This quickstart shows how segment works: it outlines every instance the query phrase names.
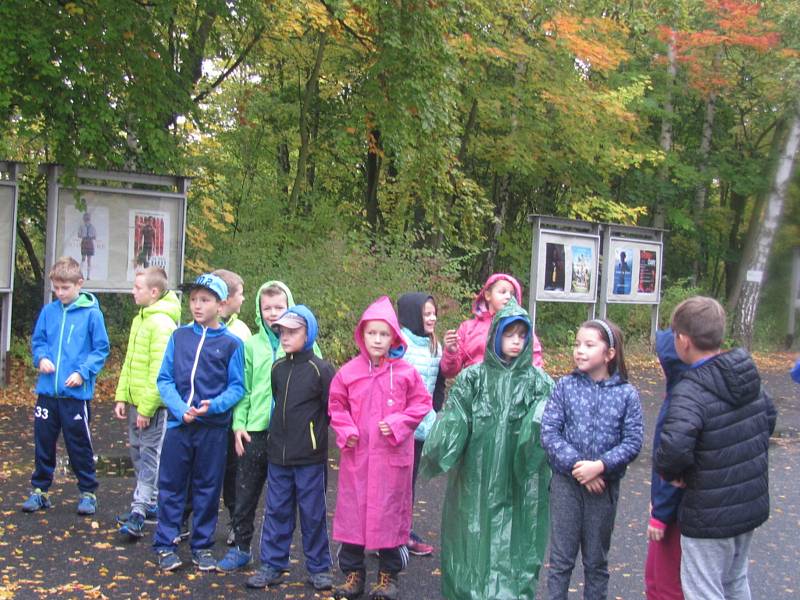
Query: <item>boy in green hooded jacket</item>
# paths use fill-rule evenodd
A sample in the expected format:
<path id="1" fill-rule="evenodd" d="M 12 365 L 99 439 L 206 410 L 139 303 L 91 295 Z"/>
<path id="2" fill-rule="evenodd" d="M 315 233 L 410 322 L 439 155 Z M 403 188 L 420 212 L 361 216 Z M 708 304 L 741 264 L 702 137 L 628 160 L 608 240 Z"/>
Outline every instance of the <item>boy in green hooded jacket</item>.
<path id="1" fill-rule="evenodd" d="M 452 600 L 470 600 L 476 598 L 493 598 L 497 600 L 534 599 L 548 533 L 548 487 L 550 472 L 540 441 L 541 416 L 553 385 L 552 379 L 539 368 L 532 366 L 531 324 L 526 312 L 513 299 L 494 316 L 488 338 L 483 362 L 467 368 L 459 374 L 450 392 L 444 410 L 429 434 L 422 454 L 420 475 L 426 478 L 449 471 L 449 476 L 442 516 L 442 594 Z"/>
<path id="2" fill-rule="evenodd" d="M 285 354 L 276 335 L 270 328 L 289 307 L 296 305 L 289 287 L 281 281 L 271 280 L 263 284 L 256 295 L 256 318 L 257 332 L 244 343 L 245 367 L 245 394 L 234 410 L 232 427 L 234 434 L 235 449 L 237 456 L 236 493 L 233 517 L 234 545 L 217 565 L 218 571 L 233 572 L 249 564 L 252 558 L 250 547 L 254 531 L 254 520 L 261 493 L 267 478 L 267 446 L 268 430 L 273 404 L 271 373 L 273 363 Z M 322 357 L 316 343 L 314 349 L 315 355 Z"/>

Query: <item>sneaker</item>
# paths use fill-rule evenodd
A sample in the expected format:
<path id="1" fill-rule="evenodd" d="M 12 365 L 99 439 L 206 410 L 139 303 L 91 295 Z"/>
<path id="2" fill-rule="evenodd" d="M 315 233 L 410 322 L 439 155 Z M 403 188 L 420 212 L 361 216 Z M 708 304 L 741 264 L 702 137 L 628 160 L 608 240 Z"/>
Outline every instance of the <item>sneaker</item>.
<path id="1" fill-rule="evenodd" d="M 316 591 L 324 591 L 331 590 L 333 586 L 331 573 L 327 571 L 316 573 L 310 573 L 308 579 L 309 582 Z"/>
<path id="2" fill-rule="evenodd" d="M 49 499 L 49 495 L 47 492 L 43 492 L 40 488 L 35 488 L 31 493 L 29 497 L 21 506 L 21 510 L 24 512 L 34 512 L 52 507 L 52 504 Z"/>
<path id="3" fill-rule="evenodd" d="M 282 580 L 284 573 L 268 565 L 262 565 L 254 575 L 248 578 L 246 584 L 248 588 L 261 589 L 280 583 Z"/>
<path id="4" fill-rule="evenodd" d="M 214 558 L 212 551 L 209 549 L 192 550 L 192 562 L 197 566 L 200 571 L 212 571 L 216 570 L 217 561 Z"/>
<path id="5" fill-rule="evenodd" d="M 421 541 L 422 540 L 418 541 L 410 538 L 406 545 L 406 546 L 410 554 L 417 556 L 428 556 L 433 553 L 434 547 Z"/>
<path id="6" fill-rule="evenodd" d="M 347 572 L 345 582 L 333 588 L 333 597 L 337 600 L 342 600 L 346 599 L 351 600 L 358 598 L 364 593 L 366 572 L 362 570 L 353 571 Z"/>
<path id="7" fill-rule="evenodd" d="M 133 512 L 129 510 L 115 516 L 115 520 L 118 525 L 122 525 L 128 521 L 133 513 L 131 513 Z"/>
<path id="8" fill-rule="evenodd" d="M 174 538 L 173 543 L 177 545 L 189 538 L 191 534 L 190 533 L 188 521 L 184 521 L 181 525 L 179 534 Z"/>
<path id="9" fill-rule="evenodd" d="M 158 521 L 158 508 L 157 504 L 153 504 L 146 507 L 144 522 L 148 524 L 156 524 Z"/>
<path id="10" fill-rule="evenodd" d="M 252 557 L 250 552 L 241 550 L 235 547 L 229 549 L 225 556 L 217 564 L 217 570 L 219 571 L 228 573 L 236 571 L 250 564 Z"/>
<path id="11" fill-rule="evenodd" d="M 235 531 L 232 524 L 229 524 L 227 532 L 226 543 L 229 546 L 234 546 L 236 541 L 235 535 Z"/>
<path id="12" fill-rule="evenodd" d="M 133 538 L 141 538 L 144 534 L 144 529 L 145 517 L 137 512 L 132 512 L 128 520 L 121 525 L 119 531 L 123 535 L 127 535 Z"/>
<path id="13" fill-rule="evenodd" d="M 385 571 L 380 571 L 378 575 L 378 579 L 376 583 L 372 588 L 370 592 L 370 600 L 398 600 L 399 596 L 399 588 L 397 574 Z"/>
<path id="14" fill-rule="evenodd" d="M 182 566 L 182 562 L 179 556 L 173 551 L 169 550 L 159 551 L 158 558 L 158 565 L 161 570 L 165 572 L 170 572 Z"/>
<path id="15" fill-rule="evenodd" d="M 92 515 L 96 513 L 97 507 L 97 500 L 95 494 L 88 492 L 81 492 L 77 508 L 77 513 L 81 515 Z"/>

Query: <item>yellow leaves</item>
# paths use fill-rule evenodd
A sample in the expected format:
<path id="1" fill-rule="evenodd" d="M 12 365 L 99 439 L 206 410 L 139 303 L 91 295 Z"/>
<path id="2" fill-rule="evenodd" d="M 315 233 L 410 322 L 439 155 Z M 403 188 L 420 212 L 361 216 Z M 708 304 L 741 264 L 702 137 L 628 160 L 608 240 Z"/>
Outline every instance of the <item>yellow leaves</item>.
<path id="1" fill-rule="evenodd" d="M 545 30 L 553 40 L 561 41 L 580 63 L 591 70 L 604 71 L 610 71 L 616 69 L 621 62 L 629 58 L 629 54 L 624 47 L 626 28 L 620 24 L 606 18 L 583 18 L 562 13 L 555 17 L 552 22 L 545 24 Z"/>
<path id="2" fill-rule="evenodd" d="M 84 14 L 84 9 L 73 2 L 69 2 L 64 5 L 64 9 L 72 16 L 79 16 Z"/>
<path id="3" fill-rule="evenodd" d="M 628 225 L 636 225 L 639 218 L 647 214 L 647 206 L 634 207 L 609 199 L 596 196 L 587 196 L 573 202 L 570 207 L 570 217 L 572 218 L 590 221 L 600 221 L 613 222 Z"/>

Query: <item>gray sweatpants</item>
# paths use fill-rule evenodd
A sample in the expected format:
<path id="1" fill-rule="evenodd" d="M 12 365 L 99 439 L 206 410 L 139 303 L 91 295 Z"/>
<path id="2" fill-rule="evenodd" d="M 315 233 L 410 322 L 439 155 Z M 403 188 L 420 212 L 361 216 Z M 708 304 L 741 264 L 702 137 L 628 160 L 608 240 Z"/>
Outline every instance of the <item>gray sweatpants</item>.
<path id="1" fill-rule="evenodd" d="M 550 553 L 547 584 L 549 600 L 566 600 L 571 576 L 579 549 L 581 553 L 584 571 L 584 600 L 604 600 L 607 596 L 609 576 L 607 558 L 616 514 L 620 480 L 609 482 L 604 492 L 598 495 L 590 493 L 571 476 L 554 472 L 550 486 Z"/>
<path id="2" fill-rule="evenodd" d="M 159 408 L 151 418 L 149 426 L 143 429 L 137 429 L 136 424 L 138 413 L 134 405 L 129 405 L 128 422 L 130 453 L 136 477 L 136 484 L 130 511 L 145 515 L 147 506 L 156 504 L 158 495 L 158 472 L 161 450 L 166 429 L 167 414 L 165 408 Z"/>
<path id="3" fill-rule="evenodd" d="M 716 539 L 681 537 L 681 579 L 683 591 L 686 600 L 751 600 L 748 576 L 748 557 L 753 531 L 733 537 Z"/>

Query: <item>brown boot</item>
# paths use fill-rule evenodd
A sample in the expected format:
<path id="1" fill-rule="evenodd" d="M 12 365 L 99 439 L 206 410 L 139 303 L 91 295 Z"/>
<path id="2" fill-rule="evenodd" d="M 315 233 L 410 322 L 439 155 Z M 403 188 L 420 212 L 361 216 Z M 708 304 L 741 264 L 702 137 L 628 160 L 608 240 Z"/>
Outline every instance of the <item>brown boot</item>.
<path id="1" fill-rule="evenodd" d="M 347 572 L 345 582 L 333 588 L 333 597 L 337 600 L 353 600 L 362 596 L 365 589 L 365 571 L 361 570 Z"/>
<path id="2" fill-rule="evenodd" d="M 397 574 L 386 571 L 379 571 L 378 578 L 376 585 L 372 587 L 370 594 L 370 600 L 398 600 L 399 596 L 399 586 Z"/>

